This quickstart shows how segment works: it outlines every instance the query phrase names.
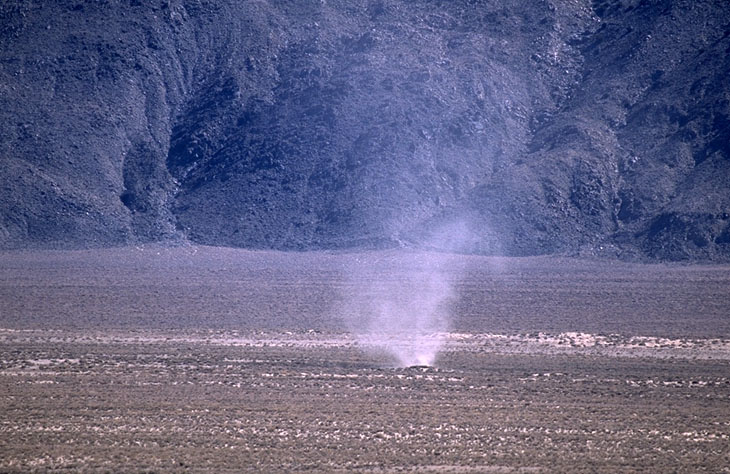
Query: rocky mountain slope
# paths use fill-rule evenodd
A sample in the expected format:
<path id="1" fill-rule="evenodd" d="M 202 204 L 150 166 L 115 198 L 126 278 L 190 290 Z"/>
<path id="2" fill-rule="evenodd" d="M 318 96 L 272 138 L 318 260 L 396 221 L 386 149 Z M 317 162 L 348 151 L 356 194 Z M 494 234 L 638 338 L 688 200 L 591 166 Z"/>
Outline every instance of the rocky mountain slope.
<path id="1" fill-rule="evenodd" d="M 619 256 L 624 258 L 730 260 L 730 15 L 724 0 L 542 0 L 369 0 L 365 1 L 223 0 L 59 0 L 52 2 L 17 0 L 0 5 L 0 247 L 86 247 L 169 240 L 254 248 L 303 249 L 433 245 L 486 254 L 524 255 L 554 253 Z"/>

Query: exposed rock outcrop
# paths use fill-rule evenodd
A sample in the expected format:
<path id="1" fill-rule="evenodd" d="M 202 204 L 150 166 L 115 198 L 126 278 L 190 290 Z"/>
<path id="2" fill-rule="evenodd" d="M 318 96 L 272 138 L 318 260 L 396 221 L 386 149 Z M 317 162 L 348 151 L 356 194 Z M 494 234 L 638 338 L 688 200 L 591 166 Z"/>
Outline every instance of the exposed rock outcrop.
<path id="1" fill-rule="evenodd" d="M 460 232 L 459 250 L 516 255 L 559 253 L 678 260 L 730 260 L 730 15 L 723 1 L 427 1 L 375 0 L 359 2 L 232 1 L 176 0 L 154 2 L 58 0 L 5 2 L 0 8 L 0 247 L 77 247 L 188 239 L 197 243 L 258 248 L 303 249 L 453 244 L 452 232 Z"/>

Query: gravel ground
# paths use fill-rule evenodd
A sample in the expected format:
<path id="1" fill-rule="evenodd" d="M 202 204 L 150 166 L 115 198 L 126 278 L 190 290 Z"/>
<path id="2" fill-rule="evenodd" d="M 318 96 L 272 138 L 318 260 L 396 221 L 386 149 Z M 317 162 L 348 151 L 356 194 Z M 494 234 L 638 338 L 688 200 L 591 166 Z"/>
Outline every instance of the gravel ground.
<path id="1" fill-rule="evenodd" d="M 447 330 L 406 338 L 402 332 L 371 333 L 367 338 L 352 331 L 352 303 L 365 299 L 384 282 L 395 288 L 392 304 L 412 301 L 401 294 L 423 268 L 423 257 L 393 253 L 337 254 L 283 254 L 193 247 L 176 249 L 146 248 L 75 252 L 5 253 L 0 261 L 0 471 L 224 471 L 503 472 L 730 471 L 730 352 L 728 267 L 663 266 L 557 259 L 498 259 L 448 256 L 425 268 L 447 283 L 443 307 L 449 317 Z M 411 344 L 437 347 L 432 366 L 401 367 L 394 347 Z"/>

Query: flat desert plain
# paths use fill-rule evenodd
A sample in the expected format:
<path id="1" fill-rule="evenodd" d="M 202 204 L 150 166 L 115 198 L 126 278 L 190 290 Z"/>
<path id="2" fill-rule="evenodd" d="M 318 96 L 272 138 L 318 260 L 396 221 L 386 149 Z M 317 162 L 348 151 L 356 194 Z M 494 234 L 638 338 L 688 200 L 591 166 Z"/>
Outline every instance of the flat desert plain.
<path id="1" fill-rule="evenodd" d="M 0 471 L 292 472 L 730 472 L 730 266 L 654 265 L 551 257 L 501 258 L 400 251 L 345 253 L 279 253 L 190 246 L 169 248 L 150 246 L 101 250 L 10 252 L 0 253 Z"/>

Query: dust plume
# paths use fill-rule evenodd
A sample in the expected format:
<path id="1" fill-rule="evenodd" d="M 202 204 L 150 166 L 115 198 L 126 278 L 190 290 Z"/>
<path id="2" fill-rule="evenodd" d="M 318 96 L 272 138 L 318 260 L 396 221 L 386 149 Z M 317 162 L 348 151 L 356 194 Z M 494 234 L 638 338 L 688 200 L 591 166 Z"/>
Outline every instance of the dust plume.
<path id="1" fill-rule="evenodd" d="M 370 351 L 387 355 L 393 365 L 403 367 L 422 365 L 434 365 L 438 354 L 443 345 L 452 320 L 451 307 L 456 296 L 454 284 L 460 273 L 463 257 L 455 253 L 463 241 L 468 229 L 463 223 L 438 229 L 429 240 L 415 249 L 405 249 L 359 254 L 353 261 L 349 271 L 348 293 L 345 297 L 347 322 L 361 346 Z"/>

